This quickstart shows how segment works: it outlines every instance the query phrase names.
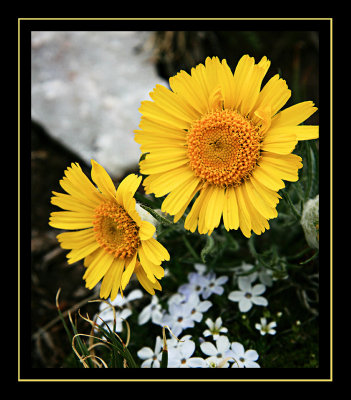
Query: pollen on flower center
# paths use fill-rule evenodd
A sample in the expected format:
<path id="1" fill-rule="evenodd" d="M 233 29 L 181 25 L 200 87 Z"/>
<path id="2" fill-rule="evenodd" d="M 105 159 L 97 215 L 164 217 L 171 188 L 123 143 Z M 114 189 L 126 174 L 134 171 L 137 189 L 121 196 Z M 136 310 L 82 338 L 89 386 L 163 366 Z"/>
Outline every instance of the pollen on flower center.
<path id="1" fill-rule="evenodd" d="M 136 224 L 124 209 L 123 207 L 114 202 L 110 201 L 108 202 L 104 202 L 95 208 L 95 217 L 93 223 L 96 239 L 100 246 L 102 247 L 116 258 L 125 258 L 134 255 L 140 243 L 139 234 L 139 229 Z"/>
<path id="2" fill-rule="evenodd" d="M 214 111 L 207 114 L 192 124 L 187 136 L 188 154 L 190 165 L 195 174 L 206 182 L 219 186 L 237 186 L 249 177 L 255 167 L 260 156 L 260 145 L 263 139 L 260 127 L 256 125 L 249 119 L 243 116 L 236 111 L 227 109 Z"/>

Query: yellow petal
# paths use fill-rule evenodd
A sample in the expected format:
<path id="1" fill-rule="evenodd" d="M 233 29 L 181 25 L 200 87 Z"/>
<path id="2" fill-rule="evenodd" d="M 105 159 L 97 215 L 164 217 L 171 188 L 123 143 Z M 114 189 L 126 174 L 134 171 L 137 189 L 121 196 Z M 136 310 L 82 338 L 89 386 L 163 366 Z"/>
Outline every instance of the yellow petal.
<path id="1" fill-rule="evenodd" d="M 279 127 L 277 128 L 268 130 L 262 143 L 261 148 L 263 150 L 273 152 L 280 154 L 287 154 L 291 153 L 294 149 L 298 142 L 296 132 L 296 128 L 295 130 L 290 127 Z"/>
<path id="2" fill-rule="evenodd" d="M 218 69 L 218 81 L 221 88 L 221 92 L 223 97 L 223 104 L 225 109 L 234 107 L 235 94 L 233 91 L 233 74 L 231 70 L 227 64 L 227 62 L 224 58 Z"/>
<path id="3" fill-rule="evenodd" d="M 104 168 L 94 160 L 91 160 L 92 165 L 92 169 L 91 173 L 92 179 L 95 182 L 102 194 L 113 199 L 114 199 L 116 191 L 116 189 L 114 185 L 112 180 Z"/>
<path id="4" fill-rule="evenodd" d="M 242 102 L 240 108 L 242 115 L 246 115 L 250 113 L 256 103 L 258 97 L 260 92 L 262 81 L 267 72 L 270 65 L 270 61 L 265 57 L 263 57 L 260 62 L 252 67 L 251 71 L 251 75 L 248 76 L 245 84 L 243 93 L 242 98 Z"/>
<path id="5" fill-rule="evenodd" d="M 121 259 L 115 259 L 112 265 L 113 269 L 114 269 L 113 278 L 113 282 L 110 297 L 111 301 L 113 301 L 117 296 L 120 289 L 122 292 L 121 284 L 121 280 L 125 262 L 125 260 Z"/>
<path id="6" fill-rule="evenodd" d="M 60 243 L 60 246 L 64 249 L 70 249 L 83 247 L 89 244 L 93 241 L 95 241 L 95 231 L 91 228 L 77 231 L 67 232 L 63 232 L 57 235 L 57 238 Z"/>
<path id="7" fill-rule="evenodd" d="M 194 115 L 193 109 L 189 107 L 184 107 L 184 102 L 180 101 L 179 97 L 174 93 L 165 87 L 159 84 L 157 84 L 150 96 L 158 106 L 162 108 L 166 112 L 171 114 L 184 121 L 187 125 L 192 123 L 196 114 Z"/>
<path id="8" fill-rule="evenodd" d="M 267 168 L 266 167 L 264 162 L 260 162 L 258 166 L 253 170 L 252 177 L 256 180 L 258 181 L 269 189 L 276 191 L 277 191 L 285 187 L 285 185 L 283 181 L 278 177 L 277 177 L 275 173 L 274 175 L 270 175 L 271 169 Z"/>
<path id="9" fill-rule="evenodd" d="M 261 215 L 253 205 L 246 191 L 246 186 L 242 184 L 242 191 L 245 201 L 245 205 L 250 216 L 251 225 L 251 229 L 258 235 L 259 235 L 265 231 L 265 229 L 269 229 L 269 225 L 267 219 Z"/>
<path id="10" fill-rule="evenodd" d="M 171 159 L 167 158 L 157 159 L 150 157 L 150 154 L 146 155 L 146 158 L 139 163 L 140 171 L 143 174 L 148 175 L 152 174 L 163 173 L 170 170 L 184 165 L 190 162 L 185 152 L 184 154 L 181 154 L 175 158 Z"/>
<path id="11" fill-rule="evenodd" d="M 218 226 L 220 222 L 224 206 L 225 196 L 225 189 L 221 187 L 214 186 L 211 191 L 210 197 L 207 205 L 206 216 L 206 225 L 211 231 Z"/>
<path id="12" fill-rule="evenodd" d="M 155 226 L 148 221 L 142 221 L 139 228 L 139 236 L 141 240 L 146 240 L 150 239 L 154 235 L 156 230 Z"/>
<path id="13" fill-rule="evenodd" d="M 137 130 L 133 131 L 138 134 L 134 136 L 137 143 L 143 144 L 147 144 L 148 140 L 163 140 L 179 142 L 184 142 L 186 139 L 186 132 L 182 129 L 168 126 L 167 124 L 161 124 L 157 122 L 141 117 L 141 121 L 139 125 L 141 130 Z"/>
<path id="14" fill-rule="evenodd" d="M 180 71 L 174 76 L 169 79 L 169 83 L 172 90 L 183 100 L 191 104 L 194 109 L 201 115 L 207 112 L 207 101 L 206 97 L 207 93 L 204 92 L 204 88 L 202 82 L 201 75 L 205 65 L 200 64 L 191 70 L 191 75 L 184 71 Z"/>
<path id="15" fill-rule="evenodd" d="M 200 180 L 196 176 L 192 176 L 184 182 L 183 185 L 179 186 L 172 191 L 166 198 L 163 202 L 161 206 L 161 210 L 170 214 L 170 215 L 174 215 L 179 212 L 179 211 L 183 206 L 188 201 L 190 196 L 194 190 L 197 186 Z"/>
<path id="16" fill-rule="evenodd" d="M 142 246 L 141 245 L 138 249 L 138 252 L 140 263 L 146 274 L 148 278 L 151 282 L 155 282 L 157 280 L 156 279 L 153 273 L 154 264 L 149 260 Z"/>
<path id="17" fill-rule="evenodd" d="M 146 193 L 154 193 L 156 197 L 163 196 L 175 189 L 179 186 L 184 184 L 185 181 L 194 176 L 194 173 L 188 165 L 186 165 L 158 174 L 154 174 L 149 176 L 144 180 L 143 184 L 145 188 Z"/>
<path id="18" fill-rule="evenodd" d="M 248 238 L 251 236 L 251 221 L 249 212 L 246 203 L 245 197 L 243 191 L 242 185 L 235 187 L 235 192 L 237 199 L 238 203 L 239 225 L 240 228 L 243 234 Z"/>
<path id="19" fill-rule="evenodd" d="M 272 128 L 280 126 L 294 126 L 298 125 L 308 119 L 313 113 L 317 111 L 317 107 L 314 107 L 314 103 L 311 101 L 306 101 L 294 105 L 283 110 L 278 113 L 273 117 L 272 122 Z"/>
<path id="20" fill-rule="evenodd" d="M 277 212 L 276 208 L 273 208 L 269 206 L 259 194 L 256 190 L 251 181 L 246 181 L 243 185 L 243 189 L 246 191 L 247 195 L 248 199 L 249 198 L 252 205 L 261 215 L 267 219 L 276 218 L 277 216 Z"/>
<path id="21" fill-rule="evenodd" d="M 174 128 L 185 129 L 189 129 L 190 123 L 180 118 L 171 110 L 167 110 L 163 104 L 160 105 L 158 102 L 148 101 L 150 100 L 146 100 L 141 102 L 141 106 L 138 111 L 145 117 L 157 123 L 165 124 L 169 125 Z"/>
<path id="22" fill-rule="evenodd" d="M 105 251 L 101 251 L 92 261 L 83 276 L 83 279 L 86 280 L 86 287 L 92 289 L 103 277 L 108 270 L 114 260 L 113 256 Z"/>
<path id="23" fill-rule="evenodd" d="M 297 126 L 295 131 L 297 136 L 298 141 L 303 140 L 307 140 L 318 139 L 319 137 L 319 126 L 305 125 L 301 125 L 303 126 Z"/>
<path id="24" fill-rule="evenodd" d="M 197 192 L 201 189 L 202 185 L 202 184 L 200 181 L 199 184 L 198 184 L 190 195 L 186 203 L 185 202 L 183 206 L 174 216 L 174 223 L 178 222 L 178 221 L 183 215 L 188 206 L 193 199 Z"/>
<path id="25" fill-rule="evenodd" d="M 80 201 L 81 203 L 94 208 L 101 202 L 102 198 L 100 194 L 97 189 L 83 172 L 80 167 L 78 163 L 74 164 L 72 163 L 71 167 L 68 167 L 65 171 L 65 176 L 59 182 L 61 186 L 68 194 L 72 195 L 75 199 Z"/>
<path id="26" fill-rule="evenodd" d="M 135 193 L 140 185 L 142 178 L 140 175 L 139 177 L 135 174 L 130 174 L 126 177 L 125 177 L 119 185 L 116 192 L 115 197 L 117 201 L 119 204 L 124 206 L 124 208 L 129 208 L 132 206 L 129 202 L 131 198 L 135 195 Z"/>
<path id="27" fill-rule="evenodd" d="M 263 88 L 259 95 L 256 103 L 253 109 L 264 108 L 269 105 L 271 108 L 271 116 L 275 115 L 284 105 L 287 102 L 291 95 L 291 91 L 287 87 L 285 80 L 279 78 L 278 73 L 269 80 Z"/>
<path id="28" fill-rule="evenodd" d="M 88 244 L 79 248 L 76 248 L 72 250 L 66 255 L 68 259 L 68 264 L 72 264 L 84 258 L 90 254 L 98 248 L 99 246 L 98 242 L 94 241 L 93 241 Z"/>
<path id="29" fill-rule="evenodd" d="M 85 204 L 80 201 L 72 196 L 67 194 L 60 193 L 53 191 L 54 196 L 51 197 L 51 203 L 65 210 L 72 211 L 81 212 L 86 214 L 90 213 L 93 215 L 95 207 L 95 204 L 91 203 L 88 205 Z"/>
<path id="30" fill-rule="evenodd" d="M 53 212 L 50 214 L 49 225 L 56 228 L 61 229 L 73 230 L 80 229 L 91 228 L 93 224 L 93 220 L 91 215 L 70 211 L 60 211 L 58 212 Z"/>
<path id="31" fill-rule="evenodd" d="M 302 168 L 301 157 L 291 154 L 283 155 L 272 153 L 262 153 L 262 161 L 267 171 L 270 170 L 272 175 L 278 176 L 282 179 L 290 181 L 298 181 L 298 169 Z"/>
<path id="32" fill-rule="evenodd" d="M 269 206 L 273 208 L 274 207 L 278 204 L 281 197 L 277 192 L 267 188 L 267 187 L 262 184 L 252 176 L 250 178 L 250 182 L 252 183 L 255 188 L 257 192 L 266 202 Z"/>
<path id="33" fill-rule="evenodd" d="M 201 210 L 203 203 L 204 198 L 205 198 L 207 193 L 205 190 L 201 190 L 192 207 L 185 220 L 184 224 L 184 228 L 194 233 L 197 227 L 199 214 Z"/>
<path id="34" fill-rule="evenodd" d="M 223 222 L 225 227 L 228 231 L 232 229 L 238 229 L 239 225 L 238 205 L 235 193 L 235 189 L 232 187 L 228 187 L 226 190 L 223 211 Z"/>
<path id="35" fill-rule="evenodd" d="M 142 245 L 146 254 L 150 256 L 150 260 L 154 262 L 155 264 L 159 265 L 164 260 L 168 261 L 170 260 L 170 256 L 166 248 L 159 242 L 155 239 L 154 238 L 150 238 L 149 240 L 142 241 Z"/>
<path id="36" fill-rule="evenodd" d="M 136 275 L 138 280 L 142 286 L 146 291 L 152 295 L 156 294 L 155 293 L 154 289 L 161 290 L 162 290 L 161 286 L 157 280 L 155 282 L 151 282 L 147 277 L 143 269 L 140 265 L 140 263 L 137 263 L 135 270 Z"/>
<path id="37" fill-rule="evenodd" d="M 137 259 L 137 252 L 136 252 L 133 257 L 126 261 L 125 268 L 125 269 L 122 275 L 121 282 L 121 286 L 123 290 L 124 290 L 129 281 L 131 276 L 134 271 Z"/>

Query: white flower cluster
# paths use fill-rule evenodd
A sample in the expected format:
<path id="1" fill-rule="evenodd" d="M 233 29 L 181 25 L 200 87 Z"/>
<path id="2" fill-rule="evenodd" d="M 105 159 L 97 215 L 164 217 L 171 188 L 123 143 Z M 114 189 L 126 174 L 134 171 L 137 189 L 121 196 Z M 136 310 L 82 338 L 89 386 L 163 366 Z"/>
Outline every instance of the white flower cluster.
<path id="1" fill-rule="evenodd" d="M 261 368 L 257 362 L 259 357 L 256 351 L 251 349 L 245 351 L 244 346 L 238 342 L 231 342 L 225 334 L 229 331 L 223 324 L 222 318 L 218 317 L 215 321 L 208 317 L 204 322 L 208 328 L 203 331 L 203 338 L 200 338 L 200 349 L 204 357 L 192 357 L 197 347 L 191 335 L 187 334 L 177 340 L 185 329 L 192 328 L 203 320 L 204 315 L 212 306 L 212 302 L 208 300 L 212 295 L 221 295 L 225 292 L 223 286 L 228 280 L 228 276 L 221 276 L 217 278 L 214 272 L 206 273 L 206 266 L 202 264 L 195 264 L 195 272 L 188 273 L 188 282 L 180 286 L 177 293 L 173 294 L 167 301 L 167 308 L 163 308 L 157 296 L 152 296 L 150 303 L 144 307 L 138 316 L 139 325 L 150 323 L 164 327 L 168 327 L 174 336 L 167 340 L 168 354 L 168 368 Z M 265 291 L 267 286 L 272 286 L 273 279 L 269 271 L 257 269 L 252 265 L 244 263 L 236 268 L 234 277 L 239 289 L 229 293 L 228 300 L 238 302 L 239 310 L 244 313 L 249 311 L 254 305 L 265 306 L 269 305 L 267 299 L 261 296 Z M 97 320 L 98 324 L 107 323 L 112 330 L 115 323 L 115 332 L 122 332 L 123 323 L 132 313 L 130 302 L 142 298 L 144 294 L 137 288 L 122 298 L 119 294 L 115 300 L 101 303 Z M 158 335 L 153 349 L 149 347 L 143 347 L 137 352 L 137 356 L 142 360 L 141 368 L 159 368 L 162 355 L 163 341 Z M 263 335 L 275 335 L 276 321 L 268 322 L 267 318 L 263 317 L 254 326 Z M 260 283 L 253 284 L 258 278 Z"/>
<path id="2" fill-rule="evenodd" d="M 191 339 L 191 335 L 185 335 L 179 341 L 173 338 L 167 340 L 168 354 L 168 368 L 227 368 L 231 365 L 232 368 L 260 368 L 259 364 L 256 362 L 259 357 L 257 351 L 250 349 L 246 351 L 241 343 L 235 342 L 230 343 L 229 339 L 225 336 L 219 336 L 214 344 L 211 342 L 203 342 L 200 346 L 201 351 L 207 356 L 206 358 L 198 357 L 192 357 L 196 347 L 195 342 Z M 143 360 L 141 368 L 160 368 L 162 353 L 162 339 L 158 336 L 156 340 L 155 348 L 145 347 L 139 350 L 137 354 L 139 358 Z"/>

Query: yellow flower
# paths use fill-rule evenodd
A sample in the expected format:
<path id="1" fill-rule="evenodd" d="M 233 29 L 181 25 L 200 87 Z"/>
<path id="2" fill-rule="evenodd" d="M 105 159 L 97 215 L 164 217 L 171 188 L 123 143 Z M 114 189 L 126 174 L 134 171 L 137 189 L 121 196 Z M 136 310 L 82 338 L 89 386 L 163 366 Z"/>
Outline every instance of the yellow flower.
<path id="1" fill-rule="evenodd" d="M 60 185 L 68 194 L 53 192 L 52 203 L 66 211 L 51 212 L 49 224 L 53 227 L 73 231 L 60 233 L 57 237 L 62 248 L 71 250 L 67 255 L 69 265 L 84 258 L 84 265 L 87 269 L 83 277 L 86 282 L 86 286 L 91 289 L 102 279 L 100 294 L 101 298 L 115 298 L 120 290 L 122 294 L 134 271 L 142 286 L 153 295 L 155 289 L 162 290 L 158 280 L 164 276 L 164 270 L 161 266 L 162 261 L 170 259 L 169 253 L 153 236 L 156 230 L 155 226 L 149 222 L 142 219 L 136 209 L 136 203 L 134 195 L 140 184 L 142 178 L 134 174 L 128 175 L 116 189 L 110 177 L 102 166 L 92 159 L 92 167 L 91 176 L 95 186 L 82 171 L 78 163 L 73 164 L 66 169 L 64 178 L 60 181 Z"/>
<path id="2" fill-rule="evenodd" d="M 275 75 L 261 88 L 262 81 L 270 65 L 270 61 L 265 57 L 256 65 L 254 58 L 244 55 L 240 60 L 233 74 L 225 60 L 220 61 L 217 57 L 207 58 L 204 65 L 200 64 L 191 70 L 191 74 L 181 71 L 169 80 L 171 91 L 160 84 L 150 93 L 151 101 L 143 101 L 139 110 L 142 115 L 139 130 L 135 131 L 135 141 L 141 145 L 141 151 L 148 154 L 140 163 L 140 172 L 148 176 L 144 181 L 145 191 L 159 197 L 167 195 L 162 204 L 161 210 L 174 216 L 174 223 L 182 217 L 190 203 L 195 199 L 185 220 L 185 228 L 193 232 L 197 229 L 200 234 L 210 234 L 220 223 L 222 217 L 226 230 L 240 228 L 246 237 L 251 237 L 251 231 L 260 234 L 269 228 L 268 220 L 277 217 L 276 205 L 281 197 L 277 192 L 285 186 L 283 180 L 298 181 L 298 169 L 302 167 L 301 158 L 291 153 L 299 140 L 318 139 L 319 131 L 318 126 L 299 125 L 317 110 L 312 101 L 305 101 L 278 112 L 285 105 L 291 94 L 284 80 Z"/>

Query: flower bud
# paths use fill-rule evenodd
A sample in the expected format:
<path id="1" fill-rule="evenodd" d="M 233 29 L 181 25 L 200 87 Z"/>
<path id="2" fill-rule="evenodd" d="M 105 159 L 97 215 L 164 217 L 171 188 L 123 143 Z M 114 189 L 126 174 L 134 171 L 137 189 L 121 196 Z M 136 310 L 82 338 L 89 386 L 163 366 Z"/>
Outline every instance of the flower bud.
<path id="1" fill-rule="evenodd" d="M 304 207 L 301 220 L 301 224 L 303 228 L 308 245 L 312 248 L 319 249 L 319 194 L 313 199 L 309 199 L 304 205 Z"/>

